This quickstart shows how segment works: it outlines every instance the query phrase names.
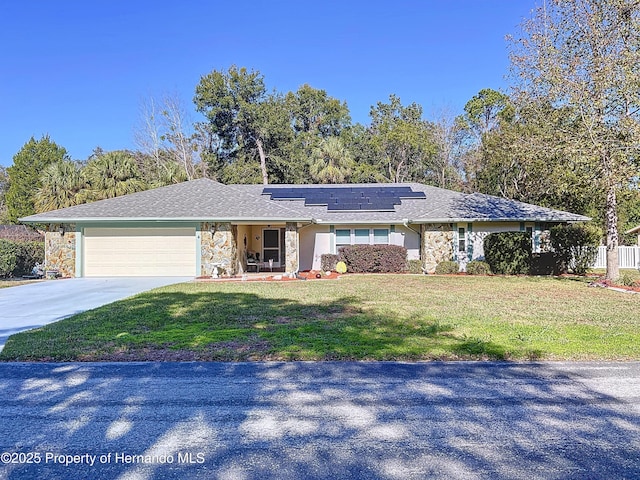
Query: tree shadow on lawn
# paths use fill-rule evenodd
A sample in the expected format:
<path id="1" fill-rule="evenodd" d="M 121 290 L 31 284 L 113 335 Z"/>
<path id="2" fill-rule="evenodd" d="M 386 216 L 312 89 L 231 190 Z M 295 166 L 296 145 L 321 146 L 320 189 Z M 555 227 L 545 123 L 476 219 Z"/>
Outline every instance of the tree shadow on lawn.
<path id="1" fill-rule="evenodd" d="M 234 478 L 251 480 L 365 478 L 369 479 L 486 478 L 501 480 L 540 478 L 637 478 L 640 474 L 640 418 L 632 391 L 610 381 L 617 376 L 632 382 L 638 371 L 601 364 L 592 369 L 588 364 L 532 364 L 464 362 L 397 363 L 393 362 L 309 362 L 212 363 L 54 364 L 0 364 L 0 451 L 15 454 L 40 453 L 41 462 L 0 463 L 0 479 L 43 478 L 184 479 Z M 67 457 L 54 460 L 46 455 L 93 455 L 96 463 L 63 463 Z"/>
<path id="2" fill-rule="evenodd" d="M 522 358 L 528 355 L 526 351 L 508 352 L 506 348 L 496 343 L 456 335 L 453 326 L 428 318 L 409 318 L 362 308 L 359 298 L 346 296 L 331 302 L 309 303 L 286 299 L 264 297 L 253 293 L 221 292 L 151 292 L 92 310 L 62 321 L 11 337 L 0 356 L 0 360 L 18 361 L 33 360 L 58 361 L 192 361 L 299 360 L 375 359 L 379 360 L 460 359 L 506 359 L 512 356 Z"/>

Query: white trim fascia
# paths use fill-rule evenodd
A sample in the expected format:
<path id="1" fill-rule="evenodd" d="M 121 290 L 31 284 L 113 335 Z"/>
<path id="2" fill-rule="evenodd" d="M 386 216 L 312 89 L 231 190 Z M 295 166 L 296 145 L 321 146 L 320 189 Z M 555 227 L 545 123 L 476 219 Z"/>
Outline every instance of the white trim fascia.
<path id="1" fill-rule="evenodd" d="M 52 223 L 64 223 L 68 224 L 85 223 L 118 222 L 215 222 L 220 223 L 224 222 L 252 224 L 257 222 L 272 223 L 279 222 L 283 223 L 290 222 L 312 222 L 311 218 L 269 217 L 259 217 L 238 219 L 237 217 L 233 218 L 218 218 L 184 217 L 119 217 L 91 217 L 63 218 L 29 219 L 29 216 L 18 220 L 23 223 L 43 224 Z"/>

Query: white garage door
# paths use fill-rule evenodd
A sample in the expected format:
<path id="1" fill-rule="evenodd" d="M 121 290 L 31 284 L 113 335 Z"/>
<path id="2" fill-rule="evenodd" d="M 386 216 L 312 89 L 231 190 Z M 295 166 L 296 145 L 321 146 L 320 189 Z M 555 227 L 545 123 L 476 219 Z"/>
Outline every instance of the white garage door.
<path id="1" fill-rule="evenodd" d="M 92 277 L 99 276 L 196 276 L 196 245 L 195 228 L 85 228 L 83 253 L 84 261 L 84 276 Z"/>

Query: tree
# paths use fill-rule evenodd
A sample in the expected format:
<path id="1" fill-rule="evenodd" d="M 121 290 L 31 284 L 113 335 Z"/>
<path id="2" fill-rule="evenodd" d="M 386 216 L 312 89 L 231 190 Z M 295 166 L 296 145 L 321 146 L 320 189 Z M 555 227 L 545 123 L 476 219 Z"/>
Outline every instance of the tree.
<path id="1" fill-rule="evenodd" d="M 433 170 L 432 160 L 436 150 L 431 133 L 430 125 L 422 119 L 422 108 L 414 102 L 406 107 L 402 105 L 399 97 L 391 94 L 389 104 L 379 102 L 370 110 L 371 124 L 370 129 L 371 141 L 376 157 L 376 161 L 381 169 L 386 170 L 385 175 L 390 182 L 423 181 L 429 177 Z"/>
<path id="2" fill-rule="evenodd" d="M 7 213 L 8 215 L 5 198 L 8 187 L 8 174 L 4 166 L 0 166 L 0 224 L 6 223 L 8 220 Z"/>
<path id="3" fill-rule="evenodd" d="M 166 184 L 164 179 L 177 177 L 176 164 L 184 173 L 177 176 L 190 180 L 206 174 L 202 164 L 198 159 L 199 146 L 198 141 L 200 137 L 191 124 L 187 110 L 178 95 L 164 94 L 159 102 L 153 97 L 141 104 L 140 124 L 136 129 L 134 135 L 136 143 L 144 155 L 142 158 L 150 160 L 151 168 L 143 168 L 156 176 L 150 179 L 153 184 Z"/>
<path id="4" fill-rule="evenodd" d="M 350 174 L 353 165 L 353 161 L 349 152 L 344 146 L 338 137 L 328 137 L 322 141 L 318 147 L 313 151 L 312 158 L 312 163 L 310 169 L 310 173 L 313 180 L 318 183 L 343 183 Z"/>
<path id="5" fill-rule="evenodd" d="M 268 159 L 273 163 L 277 163 L 280 147 L 291 142 L 291 130 L 286 109 L 284 98 L 275 92 L 267 93 L 263 77 L 260 73 L 233 66 L 226 72 L 214 71 L 202 78 L 196 88 L 195 102 L 198 111 L 208 118 L 210 132 L 221 140 L 216 154 L 222 157 L 224 162 L 228 164 L 239 158 L 248 159 L 258 157 L 261 176 L 264 184 L 269 183 L 269 170 Z"/>
<path id="6" fill-rule="evenodd" d="M 285 97 L 286 106 L 290 120 L 291 127 L 293 131 L 293 141 L 291 157 L 292 169 L 295 177 L 287 180 L 291 183 L 309 182 L 309 170 L 313 152 L 326 139 L 330 137 L 339 137 L 345 129 L 349 126 L 351 121 L 347 104 L 329 96 L 325 90 L 316 89 L 304 83 L 296 92 L 288 92 Z"/>
<path id="7" fill-rule="evenodd" d="M 93 201 L 116 197 L 144 190 L 148 187 L 141 178 L 140 172 L 132 155 L 124 151 L 112 151 L 99 156 L 89 161 L 84 169 L 84 173 L 88 183 L 88 187 L 83 194 L 83 201 Z"/>
<path id="8" fill-rule="evenodd" d="M 555 108 L 566 107 L 576 113 L 576 120 L 570 127 L 557 132 L 566 162 L 584 163 L 592 171 L 597 172 L 597 181 L 605 206 L 607 257 L 607 279 L 614 280 L 618 278 L 618 221 L 617 200 L 618 192 L 634 181 L 639 174 L 637 165 L 640 142 L 640 88 L 640 3 L 636 0 L 550 0 L 535 11 L 533 18 L 523 23 L 521 37 L 513 40 L 511 58 L 516 80 L 514 84 L 515 98 L 518 104 L 531 106 L 542 105 L 547 98 Z"/>
<path id="9" fill-rule="evenodd" d="M 464 105 L 464 114 L 456 119 L 456 126 L 462 136 L 460 144 L 462 148 L 461 155 L 464 168 L 467 190 L 472 191 L 483 191 L 482 186 L 477 180 L 482 171 L 485 167 L 488 159 L 483 154 L 482 145 L 487 136 L 500 129 L 502 123 L 509 118 L 512 111 L 508 97 L 502 93 L 492 89 L 482 89 Z"/>
<path id="10" fill-rule="evenodd" d="M 7 207 L 8 219 L 11 223 L 17 223 L 18 218 L 36 213 L 35 206 L 35 197 L 38 190 L 41 186 L 40 176 L 47 165 L 69 159 L 66 150 L 54 143 L 47 134 L 37 141 L 32 137 L 13 158 L 13 165 L 8 168 L 9 186 L 5 199 Z"/>
<path id="11" fill-rule="evenodd" d="M 70 160 L 65 159 L 48 165 L 41 176 L 41 186 L 38 190 L 35 200 L 36 213 L 40 213 L 80 204 L 84 202 L 84 193 L 87 187 L 87 182 L 79 164 Z"/>
<path id="12" fill-rule="evenodd" d="M 446 111 L 443 110 L 438 114 L 436 120 L 432 124 L 431 133 L 436 150 L 433 159 L 433 177 L 430 182 L 440 187 L 450 189 L 459 190 L 462 182 L 461 173 L 461 163 L 464 146 L 464 131 L 459 121 Z"/>
<path id="13" fill-rule="evenodd" d="M 592 216 L 596 215 L 599 207 L 597 188 L 597 174 L 587 164 L 567 161 L 563 141 L 557 132 L 563 130 L 567 132 L 578 128 L 575 112 L 567 108 L 555 108 L 547 102 L 546 105 L 537 105 L 533 108 L 520 108 L 517 115 L 501 119 L 499 125 L 482 136 L 482 142 L 478 151 L 481 159 L 481 168 L 476 171 L 474 182 L 477 189 L 482 192 L 507 198 Z"/>

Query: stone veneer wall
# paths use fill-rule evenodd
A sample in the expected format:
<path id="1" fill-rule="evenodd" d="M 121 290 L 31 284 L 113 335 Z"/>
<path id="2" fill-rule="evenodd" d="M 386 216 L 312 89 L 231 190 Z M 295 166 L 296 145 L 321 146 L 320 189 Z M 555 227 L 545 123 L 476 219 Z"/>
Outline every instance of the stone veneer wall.
<path id="1" fill-rule="evenodd" d="M 298 258 L 298 229 L 296 223 L 286 223 L 285 240 L 285 247 L 286 253 L 285 257 L 286 261 L 285 270 L 286 273 L 295 273 L 299 271 Z"/>
<path id="2" fill-rule="evenodd" d="M 206 222 L 201 224 L 201 275 L 204 276 L 212 275 L 216 263 L 220 274 L 233 275 L 237 272 L 238 257 L 237 246 L 237 227 L 228 222 L 216 223 L 215 224 Z M 213 235 L 212 232 L 212 227 L 215 227 Z"/>
<path id="3" fill-rule="evenodd" d="M 62 277 L 75 277 L 76 271 L 76 231 L 68 231 L 66 229 L 75 230 L 75 226 L 65 226 L 65 231 L 63 235 L 57 230 L 45 232 L 45 270 L 57 270 Z"/>
<path id="4" fill-rule="evenodd" d="M 428 273 L 434 273 L 438 263 L 447 260 L 453 260 L 453 247 L 454 233 L 450 224 L 423 224 L 421 227 L 421 257 L 423 266 Z"/>

